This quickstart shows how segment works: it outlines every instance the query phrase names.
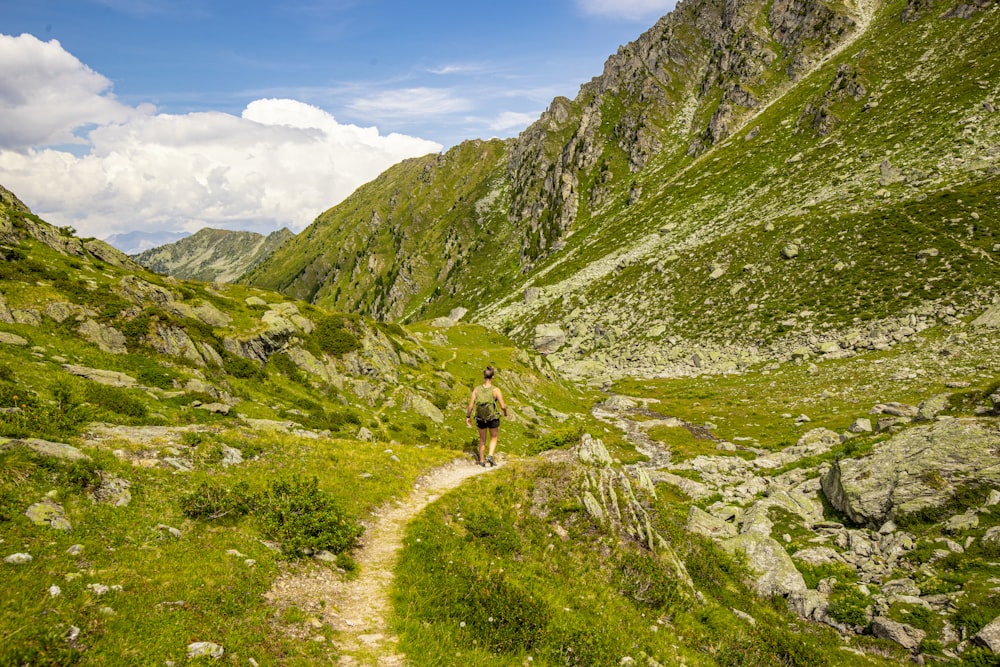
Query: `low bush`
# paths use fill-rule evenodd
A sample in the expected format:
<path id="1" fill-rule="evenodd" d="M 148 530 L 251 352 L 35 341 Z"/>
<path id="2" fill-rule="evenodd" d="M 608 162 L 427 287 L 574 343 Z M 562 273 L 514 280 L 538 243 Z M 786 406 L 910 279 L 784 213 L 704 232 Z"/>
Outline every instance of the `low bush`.
<path id="1" fill-rule="evenodd" d="M 612 582 L 623 595 L 641 605 L 656 610 L 666 611 L 682 602 L 684 597 L 672 572 L 671 568 L 660 562 L 656 555 L 649 552 L 627 549 L 618 555 L 616 566 L 612 574 Z"/>
<path id="2" fill-rule="evenodd" d="M 262 370 L 258 364 L 254 362 L 239 356 L 231 354 L 226 354 L 223 358 L 223 368 L 225 372 L 237 378 L 246 379 L 261 378 L 263 374 Z"/>
<path id="3" fill-rule="evenodd" d="M 582 435 L 583 431 L 582 427 L 576 426 L 561 428 L 538 438 L 528 444 L 526 453 L 530 455 L 536 455 L 549 450 L 575 444 L 577 443 Z"/>
<path id="4" fill-rule="evenodd" d="M 181 497 L 180 506 L 185 515 L 191 518 L 206 520 L 252 515 L 266 537 L 279 541 L 286 556 L 295 557 L 317 551 L 325 550 L 338 554 L 349 550 L 363 531 L 363 527 L 343 511 L 332 496 L 319 488 L 317 478 L 304 479 L 293 477 L 273 481 L 260 491 L 254 492 L 244 480 L 229 489 L 207 482 L 202 482 L 195 491 Z"/>
<path id="5" fill-rule="evenodd" d="M 870 603 L 870 599 L 860 591 L 856 585 L 839 581 L 833 586 L 830 597 L 829 614 L 834 620 L 848 625 L 859 626 L 866 626 L 868 622 L 867 609 Z"/>
<path id="6" fill-rule="evenodd" d="M 356 336 L 346 328 L 346 319 L 341 316 L 331 316 L 320 319 L 317 323 L 315 328 L 310 337 L 310 341 L 322 352 L 338 357 L 355 350 L 360 349 L 361 345 Z"/>
<path id="7" fill-rule="evenodd" d="M 89 384 L 84 391 L 84 397 L 86 401 L 92 404 L 111 411 L 117 415 L 139 419 L 146 417 L 148 413 L 147 407 L 134 393 L 122 388 L 102 385 Z"/>

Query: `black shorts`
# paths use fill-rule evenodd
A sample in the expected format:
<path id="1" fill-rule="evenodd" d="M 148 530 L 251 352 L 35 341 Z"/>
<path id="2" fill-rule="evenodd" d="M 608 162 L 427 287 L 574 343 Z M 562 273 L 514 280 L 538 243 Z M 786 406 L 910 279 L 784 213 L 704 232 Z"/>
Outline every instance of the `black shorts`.
<path id="1" fill-rule="evenodd" d="M 500 422 L 500 417 L 487 421 L 480 420 L 479 418 L 476 418 L 476 422 L 477 428 L 482 429 L 486 429 L 499 428 Z"/>

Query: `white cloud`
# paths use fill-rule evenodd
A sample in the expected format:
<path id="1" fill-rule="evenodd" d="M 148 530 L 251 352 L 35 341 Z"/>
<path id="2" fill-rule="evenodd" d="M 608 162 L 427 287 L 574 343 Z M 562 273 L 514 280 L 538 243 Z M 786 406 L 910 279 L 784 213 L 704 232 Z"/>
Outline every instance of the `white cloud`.
<path id="1" fill-rule="evenodd" d="M 7 56 L 13 52 L 33 76 L 11 78 L 0 74 L 0 182 L 21 197 L 35 212 L 54 224 L 74 226 L 82 235 L 101 237 L 134 229 L 192 231 L 208 226 L 268 231 L 285 225 L 300 230 L 322 212 L 399 160 L 441 150 L 441 144 L 400 134 L 380 135 L 376 128 L 341 124 L 326 111 L 291 99 L 262 99 L 250 103 L 240 116 L 215 111 L 171 116 L 121 105 L 111 96 L 107 80 L 82 65 L 55 42 L 43 43 L 29 36 L 19 48 L 0 53 L 0 72 L 10 67 Z M 75 108 L 46 116 L 35 94 L 48 90 L 51 100 L 60 96 Z M 84 155 L 53 146 L 73 137 L 72 131 L 86 125 L 94 127 L 74 140 L 84 142 Z M 59 81 L 48 82 L 49 72 Z M 0 41 L 9 46 L 11 37 Z"/>
<path id="2" fill-rule="evenodd" d="M 82 143 L 72 132 L 83 125 L 120 122 L 150 109 L 134 109 L 118 102 L 110 91 L 111 83 L 107 78 L 95 72 L 64 50 L 57 40 L 44 42 L 29 34 L 14 37 L 0 34 L 0 147 L 17 149 L 39 144 Z"/>
<path id="3" fill-rule="evenodd" d="M 437 88 L 415 87 L 381 92 L 366 97 L 360 98 L 351 103 L 348 107 L 354 112 L 378 119 L 390 119 L 432 117 L 450 113 L 458 113 L 471 110 L 474 106 L 471 100 L 454 96 L 450 90 Z"/>
<path id="4" fill-rule="evenodd" d="M 541 115 L 537 112 L 528 113 L 512 112 L 508 111 L 499 114 L 489 122 L 488 126 L 490 130 L 497 131 L 509 130 L 515 128 L 525 128 L 536 120 Z"/>
<path id="5" fill-rule="evenodd" d="M 676 0 L 577 0 L 578 6 L 587 14 L 603 16 L 626 20 L 646 20 L 653 17 L 657 18 L 670 11 L 676 6 Z"/>

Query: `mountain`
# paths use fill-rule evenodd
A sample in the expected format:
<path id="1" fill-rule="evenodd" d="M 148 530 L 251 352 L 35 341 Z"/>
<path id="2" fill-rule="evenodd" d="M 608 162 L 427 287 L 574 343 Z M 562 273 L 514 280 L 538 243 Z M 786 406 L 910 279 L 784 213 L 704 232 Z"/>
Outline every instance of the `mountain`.
<path id="1" fill-rule="evenodd" d="M 563 373 L 599 382 L 633 374 L 648 376 L 723 372 L 833 347 L 851 352 L 893 344 L 928 326 L 981 309 L 995 294 L 999 221 L 990 213 L 997 201 L 1000 59 L 990 40 L 1000 29 L 994 3 L 938 2 L 691 0 L 609 58 L 602 74 L 583 86 L 575 99 L 556 98 L 540 119 L 513 141 L 467 142 L 446 153 L 398 164 L 333 208 L 242 280 L 314 302 L 354 310 L 388 321 L 412 321 L 465 307 L 473 318 L 527 346 L 540 345 Z"/>
<path id="2" fill-rule="evenodd" d="M 295 236 L 285 227 L 266 236 L 254 232 L 221 230 L 203 228 L 194 234 L 183 238 L 173 243 L 150 249 L 133 256 L 136 261 L 151 270 L 176 277 L 212 282 L 231 282 L 268 257 L 285 242 Z"/>
<path id="3" fill-rule="evenodd" d="M 152 232 L 136 231 L 112 234 L 104 240 L 128 255 L 134 255 L 159 246 L 175 242 L 189 235 L 189 232 L 170 232 L 164 231 Z"/>

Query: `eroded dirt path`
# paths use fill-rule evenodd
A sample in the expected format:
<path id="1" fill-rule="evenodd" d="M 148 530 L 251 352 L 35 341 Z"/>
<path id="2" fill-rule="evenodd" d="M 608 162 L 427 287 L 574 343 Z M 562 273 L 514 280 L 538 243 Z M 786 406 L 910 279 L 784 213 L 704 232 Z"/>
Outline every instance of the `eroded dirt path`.
<path id="1" fill-rule="evenodd" d="M 403 666 L 406 658 L 398 652 L 398 639 L 390 633 L 387 621 L 391 611 L 389 591 L 407 523 L 432 502 L 467 479 L 493 470 L 475 465 L 469 457 L 435 469 L 418 480 L 408 497 L 380 509 L 366 528 L 361 549 L 354 554 L 359 567 L 358 577 L 346 582 L 344 576 L 331 568 L 308 565 L 279 577 L 266 596 L 270 603 L 282 609 L 294 607 L 310 616 L 304 623 L 285 628 L 289 633 L 305 641 L 320 640 L 324 624 L 336 630 L 333 639 L 340 654 L 340 665 Z"/>

